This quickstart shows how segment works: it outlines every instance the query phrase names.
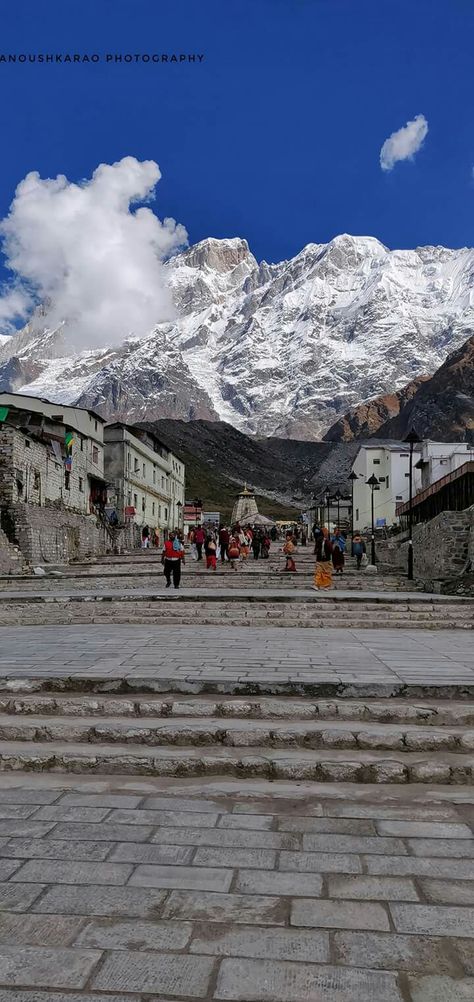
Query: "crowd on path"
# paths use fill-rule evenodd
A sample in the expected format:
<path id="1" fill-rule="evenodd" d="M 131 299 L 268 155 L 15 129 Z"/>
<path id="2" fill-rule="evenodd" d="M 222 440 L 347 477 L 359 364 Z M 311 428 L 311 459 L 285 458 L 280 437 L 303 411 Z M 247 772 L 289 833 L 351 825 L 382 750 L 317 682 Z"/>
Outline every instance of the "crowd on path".
<path id="1" fill-rule="evenodd" d="M 198 562 L 205 561 L 207 570 L 215 572 L 219 563 L 236 571 L 239 565 L 250 559 L 268 559 L 272 543 L 279 542 L 280 532 L 274 525 L 270 529 L 237 523 L 233 526 L 214 527 L 210 526 L 191 526 L 188 533 L 189 553 L 192 560 Z M 347 532 L 336 526 L 331 534 L 325 526 L 314 524 L 311 533 L 316 561 L 313 589 L 326 590 L 333 586 L 333 575 L 343 577 L 347 544 Z M 183 534 L 176 528 L 164 542 L 161 559 L 167 588 L 173 583 L 175 590 L 180 587 L 182 567 L 185 563 L 185 551 Z M 298 545 L 308 546 L 308 531 L 306 526 L 295 526 L 285 532 L 281 550 L 285 558 L 284 573 L 297 573 L 296 558 Z M 365 542 L 359 533 L 355 533 L 352 538 L 351 550 L 359 571 L 367 559 Z M 150 548 L 150 531 L 146 525 L 142 530 L 142 547 Z"/>

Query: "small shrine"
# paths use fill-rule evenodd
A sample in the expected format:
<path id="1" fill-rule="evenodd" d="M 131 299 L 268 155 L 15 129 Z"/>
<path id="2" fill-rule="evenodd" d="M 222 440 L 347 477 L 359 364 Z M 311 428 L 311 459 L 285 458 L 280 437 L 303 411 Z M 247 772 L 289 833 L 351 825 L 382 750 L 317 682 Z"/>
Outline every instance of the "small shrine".
<path id="1" fill-rule="evenodd" d="M 249 490 L 246 483 L 243 490 L 237 496 L 232 513 L 231 524 L 242 523 L 240 524 L 252 523 L 255 516 L 258 515 L 258 509 L 254 493 Z"/>

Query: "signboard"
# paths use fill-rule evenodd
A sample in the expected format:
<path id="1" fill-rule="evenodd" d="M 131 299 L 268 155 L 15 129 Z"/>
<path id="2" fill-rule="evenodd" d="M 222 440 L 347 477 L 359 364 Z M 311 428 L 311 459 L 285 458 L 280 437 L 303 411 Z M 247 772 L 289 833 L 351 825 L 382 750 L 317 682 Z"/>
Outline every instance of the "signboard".
<path id="1" fill-rule="evenodd" d="M 136 514 L 136 510 L 135 507 L 131 506 L 126 506 L 124 510 L 125 517 L 132 517 Z"/>
<path id="2" fill-rule="evenodd" d="M 202 512 L 202 522 L 207 523 L 220 524 L 220 512 Z"/>
<path id="3" fill-rule="evenodd" d="M 379 527 L 386 526 L 386 518 L 377 518 L 376 521 L 376 526 Z"/>

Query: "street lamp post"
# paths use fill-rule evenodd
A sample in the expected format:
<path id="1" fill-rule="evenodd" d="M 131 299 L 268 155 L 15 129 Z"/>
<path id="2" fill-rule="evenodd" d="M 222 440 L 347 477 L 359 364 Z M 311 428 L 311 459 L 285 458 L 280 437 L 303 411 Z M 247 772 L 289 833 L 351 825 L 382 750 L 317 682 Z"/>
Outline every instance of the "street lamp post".
<path id="1" fill-rule="evenodd" d="M 403 441 L 408 444 L 410 448 L 409 463 L 409 502 L 408 525 L 409 530 L 408 547 L 408 557 L 407 576 L 408 580 L 413 580 L 413 509 L 413 455 L 414 445 L 419 443 L 421 440 L 413 427 Z"/>
<path id="2" fill-rule="evenodd" d="M 328 485 L 325 489 L 325 502 L 327 509 L 327 524 L 328 534 L 330 531 L 330 491 Z"/>
<path id="3" fill-rule="evenodd" d="M 379 487 L 379 482 L 377 478 L 374 474 L 367 480 L 367 485 L 371 487 L 371 562 L 374 566 L 376 561 L 375 544 L 375 528 L 374 505 L 374 490 Z"/>
<path id="4" fill-rule="evenodd" d="M 339 529 L 340 527 L 340 503 L 342 496 L 339 490 L 338 490 L 334 496 L 334 500 L 336 500 L 337 504 L 337 525 Z"/>
<path id="5" fill-rule="evenodd" d="M 351 538 L 353 541 L 354 531 L 354 482 L 359 479 L 357 474 L 352 470 L 349 476 L 349 480 L 351 481 Z"/>

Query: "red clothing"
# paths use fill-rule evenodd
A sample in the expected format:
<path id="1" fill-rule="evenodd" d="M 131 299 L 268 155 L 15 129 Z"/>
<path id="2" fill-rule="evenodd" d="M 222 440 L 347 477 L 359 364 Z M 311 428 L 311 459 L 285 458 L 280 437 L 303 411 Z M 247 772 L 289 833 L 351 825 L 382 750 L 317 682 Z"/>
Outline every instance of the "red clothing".
<path id="1" fill-rule="evenodd" d="M 194 542 L 202 544 L 205 540 L 205 534 L 203 528 L 199 528 L 195 530 L 194 537 Z"/>
<path id="2" fill-rule="evenodd" d="M 167 540 L 164 544 L 164 553 L 165 559 L 172 560 L 182 559 L 184 555 L 184 550 L 182 549 L 179 551 L 173 549 L 173 540 Z"/>
<path id="3" fill-rule="evenodd" d="M 216 570 L 217 564 L 217 559 L 215 551 L 214 553 L 208 553 L 206 556 L 206 568 L 208 569 L 212 568 L 212 569 Z"/>

